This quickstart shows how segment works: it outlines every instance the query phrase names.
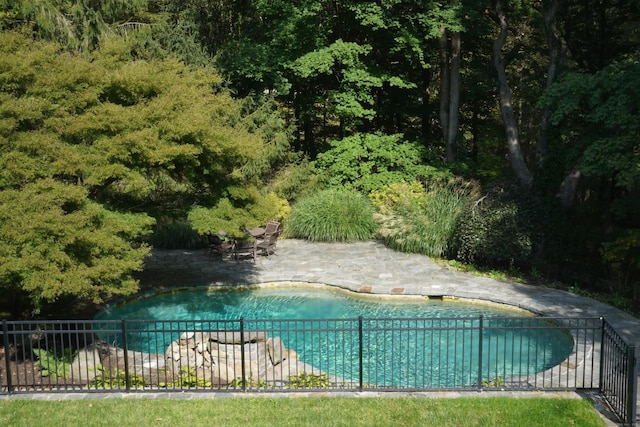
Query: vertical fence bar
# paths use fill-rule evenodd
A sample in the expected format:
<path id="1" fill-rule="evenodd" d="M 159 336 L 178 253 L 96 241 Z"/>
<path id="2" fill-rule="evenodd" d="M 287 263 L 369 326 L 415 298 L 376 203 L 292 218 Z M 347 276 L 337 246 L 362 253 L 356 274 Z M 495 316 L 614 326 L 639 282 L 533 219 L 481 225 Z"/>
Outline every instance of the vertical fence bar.
<path id="1" fill-rule="evenodd" d="M 247 386 L 246 369 L 245 365 L 245 361 L 244 330 L 244 319 L 242 316 L 239 321 L 240 323 L 240 338 L 241 346 L 240 344 L 241 356 L 241 368 L 242 386 L 242 390 L 246 392 Z"/>
<path id="2" fill-rule="evenodd" d="M 478 390 L 482 392 L 483 384 L 482 372 L 483 366 L 482 362 L 483 358 L 483 332 L 484 316 L 480 314 L 479 319 L 479 325 L 478 329 L 479 333 L 478 352 L 478 379 L 477 377 L 478 385 Z"/>
<path id="3" fill-rule="evenodd" d="M 12 391 L 12 376 L 10 358 L 9 337 L 7 320 L 3 318 L 2 324 L 3 336 L 5 355 L 6 375 L 7 391 L 10 394 Z"/>
<path id="4" fill-rule="evenodd" d="M 629 425 L 633 427 L 636 426 L 637 394 L 636 396 L 637 390 L 638 367 L 636 350 L 636 346 L 629 346 L 627 350 L 628 369 L 627 374 L 627 391 L 628 389 L 627 398 L 627 418 Z"/>
<path id="5" fill-rule="evenodd" d="M 121 318 L 121 326 L 123 346 L 124 360 L 124 364 L 125 386 L 126 392 L 130 391 L 131 384 L 129 372 L 128 348 L 127 337 L 126 320 Z"/>
<path id="6" fill-rule="evenodd" d="M 358 355 L 359 365 L 359 391 L 363 391 L 363 317 L 359 315 L 358 320 L 358 329 L 359 351 Z"/>
<path id="7" fill-rule="evenodd" d="M 606 359 L 605 355 L 606 347 L 605 343 L 606 337 L 605 326 L 605 321 L 604 317 L 600 317 L 600 355 L 599 368 L 598 389 L 601 394 L 603 393 L 604 381 L 604 376 Z"/>

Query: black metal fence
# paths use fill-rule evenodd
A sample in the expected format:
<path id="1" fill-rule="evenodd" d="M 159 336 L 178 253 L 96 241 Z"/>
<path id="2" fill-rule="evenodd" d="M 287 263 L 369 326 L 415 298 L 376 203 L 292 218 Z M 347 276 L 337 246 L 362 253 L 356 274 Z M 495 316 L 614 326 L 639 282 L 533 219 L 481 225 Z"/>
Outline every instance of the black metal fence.
<path id="1" fill-rule="evenodd" d="M 622 423 L 626 425 L 636 425 L 638 378 L 638 365 L 636 348 L 628 344 L 612 327 L 609 323 L 604 322 L 602 333 L 602 354 L 600 366 L 600 391 L 613 410 L 620 418 Z"/>
<path id="2" fill-rule="evenodd" d="M 1 372 L 0 394 L 32 392 L 138 392 L 166 390 L 213 391 L 246 391 L 375 390 L 379 391 L 478 390 L 600 390 L 622 420 L 630 424 L 635 423 L 637 367 L 635 348 L 627 345 L 605 320 L 598 318 L 547 318 L 531 317 L 509 318 L 478 317 L 473 318 L 407 319 L 363 319 L 248 320 L 208 321 L 2 321 L 5 360 Z"/>

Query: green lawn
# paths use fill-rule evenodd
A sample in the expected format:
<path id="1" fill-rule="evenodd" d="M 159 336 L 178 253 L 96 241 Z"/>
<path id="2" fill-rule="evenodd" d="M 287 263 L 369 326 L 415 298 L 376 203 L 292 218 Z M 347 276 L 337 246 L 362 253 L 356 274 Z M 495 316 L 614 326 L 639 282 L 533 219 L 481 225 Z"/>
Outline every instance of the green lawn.
<path id="1" fill-rule="evenodd" d="M 293 397 L 282 397 L 197 399 L 191 400 L 132 398 L 87 399 L 56 401 L 44 401 L 17 399 L 0 401 L 0 425 L 15 427 L 26 426 L 68 427 L 75 426 L 143 427 L 150 426 L 223 426 L 227 427 L 290 426 L 343 426 L 347 427 L 362 426 L 501 426 L 545 426 L 600 426 L 605 425 L 589 401 L 578 399 L 546 398 L 512 398 L 500 397 L 441 399 L 403 397 L 395 398 L 294 397 Z"/>

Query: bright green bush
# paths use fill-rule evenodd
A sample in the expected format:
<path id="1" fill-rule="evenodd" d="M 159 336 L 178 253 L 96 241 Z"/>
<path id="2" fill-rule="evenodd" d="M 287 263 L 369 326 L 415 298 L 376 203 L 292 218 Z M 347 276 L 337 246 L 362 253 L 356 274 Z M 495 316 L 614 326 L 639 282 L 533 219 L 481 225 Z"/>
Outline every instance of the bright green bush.
<path id="1" fill-rule="evenodd" d="M 214 207 L 194 206 L 188 214 L 188 220 L 192 227 L 200 233 L 223 231 L 231 235 L 243 236 L 245 228 L 251 228 L 265 225 L 267 221 L 274 219 L 282 222 L 288 216 L 290 209 L 288 202 L 272 193 L 262 195 L 257 189 L 235 188 L 230 190 L 230 197 L 220 199 Z"/>
<path id="2" fill-rule="evenodd" d="M 319 155 L 316 163 L 319 173 L 328 186 L 354 189 L 366 193 L 403 180 L 411 180 L 416 176 L 424 173 L 424 167 L 420 166 L 422 159 L 420 145 L 404 140 L 401 135 L 357 134 L 340 140 L 331 141 L 331 148 Z"/>
<path id="3" fill-rule="evenodd" d="M 457 180 L 433 186 L 427 192 L 420 183 L 415 182 L 410 185 L 405 183 L 397 184 L 387 187 L 382 191 L 374 192 L 370 196 L 380 211 L 377 217 L 381 225 L 377 233 L 388 246 L 404 252 L 419 253 L 434 257 L 442 257 L 446 255 L 460 217 L 469 205 L 472 198 L 476 191 L 475 185 Z"/>
<path id="4" fill-rule="evenodd" d="M 288 236 L 307 239 L 313 241 L 322 241 L 329 242 L 367 240 L 371 238 L 377 227 L 376 222 L 373 217 L 374 209 L 369 200 L 358 192 L 334 189 L 328 189 L 302 199 L 293 206 L 286 230 Z"/>

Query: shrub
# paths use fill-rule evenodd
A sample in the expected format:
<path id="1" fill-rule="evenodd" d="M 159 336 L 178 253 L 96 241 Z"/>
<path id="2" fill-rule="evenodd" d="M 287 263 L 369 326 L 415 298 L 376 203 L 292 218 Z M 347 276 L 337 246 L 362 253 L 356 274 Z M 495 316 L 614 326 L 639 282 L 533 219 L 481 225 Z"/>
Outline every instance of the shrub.
<path id="1" fill-rule="evenodd" d="M 149 243 L 155 248 L 168 249 L 196 249 L 204 247 L 205 243 L 197 231 L 192 228 L 191 224 L 185 221 L 170 220 L 165 222 L 159 222 L 149 239 Z"/>
<path id="2" fill-rule="evenodd" d="M 402 135 L 358 134 L 339 140 L 331 141 L 331 149 L 318 155 L 317 168 L 326 184 L 332 187 L 342 187 L 348 189 L 353 189 L 367 193 L 387 185 L 404 180 L 410 179 L 422 173 L 424 168 L 420 166 L 422 158 L 421 148 L 419 144 L 404 140 Z"/>
<path id="3" fill-rule="evenodd" d="M 371 197 L 378 208 L 380 213 L 377 217 L 381 224 L 378 233 L 388 246 L 404 252 L 419 253 L 434 257 L 444 257 L 448 252 L 451 240 L 460 217 L 468 206 L 476 187 L 472 183 L 457 180 L 437 185 L 426 191 L 420 183 L 415 182 L 410 185 L 405 183 L 392 185 L 379 192 L 372 193 Z"/>
<path id="4" fill-rule="evenodd" d="M 203 377 L 197 375 L 196 371 L 187 367 L 180 369 L 180 375 L 177 379 L 172 382 L 160 382 L 159 386 L 163 388 L 210 388 L 212 385 L 211 381 Z"/>
<path id="5" fill-rule="evenodd" d="M 508 191 L 498 188 L 490 192 L 465 213 L 461 220 L 454 239 L 451 255 L 461 262 L 490 267 L 502 266 L 527 265 L 532 261 L 536 243 L 541 239 L 540 225 L 542 218 L 542 213 L 531 197 L 526 198 L 518 195 L 516 191 Z"/>
<path id="6" fill-rule="evenodd" d="M 223 231 L 231 235 L 244 235 L 244 228 L 251 228 L 263 225 L 269 220 L 274 219 L 282 221 L 288 216 L 290 209 L 288 202 L 273 193 L 263 195 L 256 189 L 249 191 L 245 189 L 230 189 L 230 197 L 221 199 L 214 207 L 194 206 L 188 214 L 188 220 L 199 233 Z"/>
<path id="7" fill-rule="evenodd" d="M 327 374 L 323 373 L 318 375 L 311 373 L 303 372 L 299 375 L 295 376 L 289 376 L 289 383 L 285 388 L 294 389 L 317 388 L 328 388 L 334 385 L 328 378 Z"/>
<path id="8" fill-rule="evenodd" d="M 292 208 L 291 215 L 287 224 L 287 234 L 292 237 L 304 238 L 313 241 L 322 241 L 329 242 L 367 240 L 371 238 L 377 227 L 376 223 L 373 217 L 374 209 L 370 202 L 365 196 L 353 191 L 333 189 L 328 189 L 302 199 Z"/>

